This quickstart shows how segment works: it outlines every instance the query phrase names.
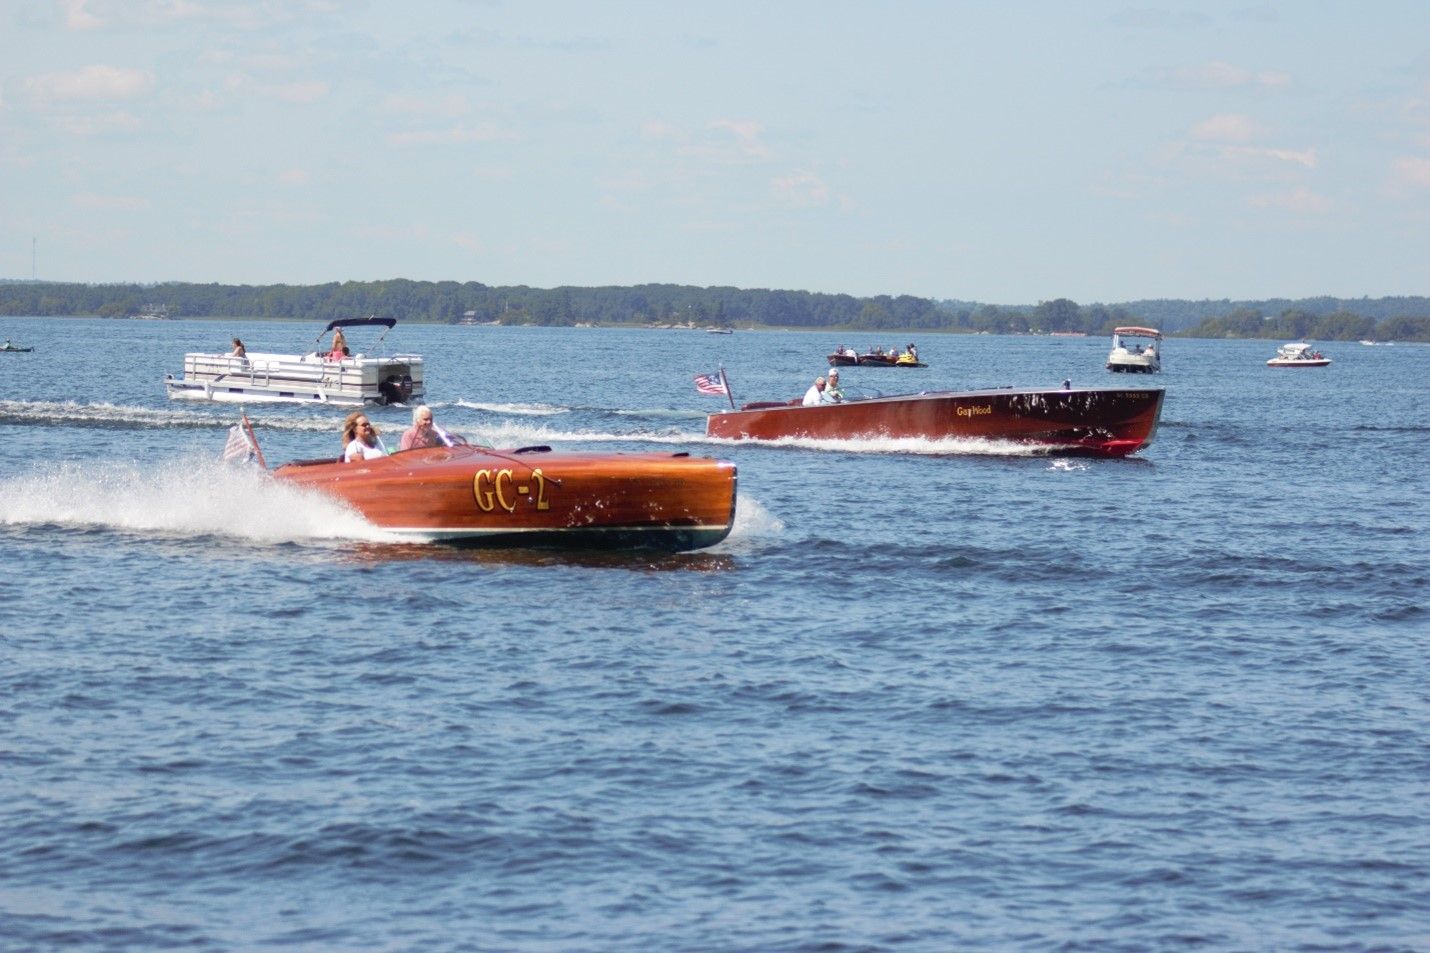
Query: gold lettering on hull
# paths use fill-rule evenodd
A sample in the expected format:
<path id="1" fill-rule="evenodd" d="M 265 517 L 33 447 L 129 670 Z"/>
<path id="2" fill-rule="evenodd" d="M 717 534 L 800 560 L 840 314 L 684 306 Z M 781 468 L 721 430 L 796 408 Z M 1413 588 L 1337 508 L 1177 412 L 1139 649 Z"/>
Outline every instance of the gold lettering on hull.
<path id="1" fill-rule="evenodd" d="M 476 471 L 473 480 L 473 494 L 477 508 L 483 512 L 493 512 L 498 509 L 514 514 L 518 504 L 523 498 L 538 511 L 550 510 L 550 503 L 546 497 L 546 476 L 540 468 L 533 469 L 531 476 L 536 485 L 536 492 L 533 497 L 530 484 L 516 485 L 513 472 L 510 468 L 494 469 L 483 468 Z"/>
<path id="2" fill-rule="evenodd" d="M 977 416 L 992 415 L 992 405 L 986 405 L 984 406 L 965 406 L 956 407 L 956 413 L 958 416 L 971 418 Z"/>

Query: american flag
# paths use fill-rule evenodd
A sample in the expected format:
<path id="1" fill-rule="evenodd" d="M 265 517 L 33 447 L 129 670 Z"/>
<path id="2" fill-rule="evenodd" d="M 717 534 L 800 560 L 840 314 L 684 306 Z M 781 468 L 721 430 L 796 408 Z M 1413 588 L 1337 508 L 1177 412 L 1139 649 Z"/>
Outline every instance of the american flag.
<path id="1" fill-rule="evenodd" d="M 717 395 L 728 395 L 728 389 L 721 373 L 698 375 L 694 378 L 696 389 L 701 393 Z"/>
<path id="2" fill-rule="evenodd" d="M 225 463 L 241 465 L 256 462 L 262 468 L 266 468 L 266 463 L 246 414 L 241 414 L 240 423 L 232 426 L 221 457 Z"/>
<path id="3" fill-rule="evenodd" d="M 242 465 L 255 461 L 254 450 L 242 428 L 236 424 L 230 427 L 228 438 L 222 453 L 222 458 L 225 463 Z"/>

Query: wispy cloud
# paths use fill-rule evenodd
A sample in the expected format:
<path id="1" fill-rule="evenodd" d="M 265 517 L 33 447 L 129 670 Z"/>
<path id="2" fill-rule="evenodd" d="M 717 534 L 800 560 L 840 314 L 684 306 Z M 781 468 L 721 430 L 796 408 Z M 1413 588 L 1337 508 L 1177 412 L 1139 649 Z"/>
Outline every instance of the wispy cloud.
<path id="1" fill-rule="evenodd" d="M 798 170 L 787 175 L 777 177 L 771 180 L 771 191 L 777 201 L 787 206 L 799 208 L 825 207 L 831 203 L 831 191 L 827 183 L 810 171 Z"/>
<path id="2" fill-rule="evenodd" d="M 491 123 L 481 123 L 473 125 L 459 123 L 445 129 L 435 130 L 418 130 L 390 133 L 387 138 L 390 144 L 399 147 L 480 142 L 505 142 L 518 140 L 519 136 L 514 132 Z"/>
<path id="3" fill-rule="evenodd" d="M 1247 146 L 1227 146 L 1222 149 L 1223 154 L 1231 158 L 1294 164 L 1310 169 L 1316 168 L 1318 164 L 1318 156 L 1315 149 L 1293 150 L 1278 148 Z"/>
<path id="4" fill-rule="evenodd" d="M 311 178 L 310 174 L 307 170 L 296 168 L 292 168 L 281 171 L 277 177 L 280 184 L 287 186 L 305 186 L 310 182 Z"/>
<path id="5" fill-rule="evenodd" d="M 1111 15 L 1108 19 L 1113 25 L 1130 29 L 1168 31 L 1204 27 L 1212 23 L 1211 17 L 1192 11 L 1177 12 L 1147 7 L 1128 7 Z"/>
<path id="6" fill-rule="evenodd" d="M 326 97 L 331 91 L 330 83 L 320 80 L 309 80 L 286 83 L 268 83 L 260 82 L 247 73 L 237 72 L 228 75 L 223 82 L 223 87 L 226 92 L 250 95 L 297 105 L 305 105 L 313 103 Z"/>
<path id="7" fill-rule="evenodd" d="M 391 94 L 383 99 L 380 107 L 383 112 L 395 115 L 421 117 L 455 118 L 466 114 L 469 109 L 466 97 L 455 93 L 441 96 L 422 96 Z"/>
<path id="8" fill-rule="evenodd" d="M 1400 193 L 1410 190 L 1430 189 L 1430 158 L 1413 156 L 1399 156 L 1391 162 L 1390 185 L 1393 190 Z"/>
<path id="9" fill-rule="evenodd" d="M 103 26 L 103 21 L 87 9 L 89 0 L 64 0 L 62 5 L 65 13 L 65 29 L 75 31 L 81 31 L 95 29 Z"/>
<path id="10" fill-rule="evenodd" d="M 32 100 L 42 102 L 83 101 L 116 101 L 133 99 L 147 94 L 154 86 L 154 75 L 144 70 L 130 69 L 100 64 L 93 64 L 74 71 L 49 73 L 25 78 L 23 87 Z"/>
<path id="11" fill-rule="evenodd" d="M 1288 73 L 1272 70 L 1255 70 L 1220 61 L 1211 62 L 1165 70 L 1156 74 L 1161 80 L 1172 85 L 1188 88 L 1221 90 L 1250 89 L 1273 91 L 1289 88 L 1293 80 Z"/>
<path id="12" fill-rule="evenodd" d="M 136 132 L 143 126 L 138 118 L 128 112 L 120 111 L 96 115 L 68 115 L 55 117 L 54 122 L 59 128 L 72 135 L 80 137 L 96 137 L 116 134 L 125 135 Z"/>
<path id="13" fill-rule="evenodd" d="M 1313 169 L 1319 164 L 1315 149 L 1298 150 L 1251 144 L 1263 136 L 1263 128 L 1250 117 L 1242 114 L 1218 114 L 1210 117 L 1196 124 L 1189 132 L 1192 142 L 1204 144 L 1225 159 L 1241 163 L 1254 162 L 1287 163 Z"/>
<path id="14" fill-rule="evenodd" d="M 647 139 L 677 143 L 676 154 L 720 164 L 746 164 L 768 159 L 772 152 L 762 140 L 764 127 L 756 121 L 721 118 L 708 123 L 697 133 L 693 134 L 678 126 L 662 122 L 648 122 L 642 125 L 642 136 Z"/>
<path id="15" fill-rule="evenodd" d="M 1306 188 L 1298 188 L 1287 192 L 1254 196 L 1249 201 L 1254 207 L 1276 209 L 1301 214 L 1323 214 L 1331 210 L 1332 202 L 1327 198 Z"/>
<path id="16" fill-rule="evenodd" d="M 150 204 L 147 199 L 131 196 L 122 196 L 102 195 L 94 193 L 77 193 L 70 197 L 71 205 L 81 209 L 95 211 L 136 211 L 148 208 Z"/>
<path id="17" fill-rule="evenodd" d="M 1192 138 L 1199 141 L 1220 142 L 1247 142 L 1256 138 L 1260 127 L 1250 117 L 1240 114 L 1218 114 L 1210 117 L 1195 125 L 1191 131 Z"/>

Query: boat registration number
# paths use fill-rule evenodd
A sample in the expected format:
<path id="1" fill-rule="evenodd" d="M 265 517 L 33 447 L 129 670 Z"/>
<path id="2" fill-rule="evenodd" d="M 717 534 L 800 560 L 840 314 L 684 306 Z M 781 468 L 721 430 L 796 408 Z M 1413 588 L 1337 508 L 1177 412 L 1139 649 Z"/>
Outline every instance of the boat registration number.
<path id="1" fill-rule="evenodd" d="M 473 491 L 477 508 L 483 512 L 492 512 L 498 508 L 512 514 L 523 499 L 538 511 L 549 510 L 550 504 L 546 497 L 546 477 L 540 468 L 533 469 L 527 481 L 519 482 L 510 468 L 488 469 L 476 470 L 473 480 Z"/>

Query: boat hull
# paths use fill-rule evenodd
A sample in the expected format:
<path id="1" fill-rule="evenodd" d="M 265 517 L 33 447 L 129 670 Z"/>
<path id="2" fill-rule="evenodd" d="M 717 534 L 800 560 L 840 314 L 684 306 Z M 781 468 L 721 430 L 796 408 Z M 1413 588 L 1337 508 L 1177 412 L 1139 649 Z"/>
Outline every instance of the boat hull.
<path id="1" fill-rule="evenodd" d="M 1160 361 L 1155 357 L 1148 357 L 1140 355 L 1115 355 L 1110 356 L 1105 366 L 1108 371 L 1126 373 L 1155 373 L 1160 371 Z"/>
<path id="2" fill-rule="evenodd" d="M 1270 359 L 1266 362 L 1268 367 L 1283 368 L 1301 368 L 1324 367 L 1328 366 L 1332 363 L 1331 359 L 1289 360 Z"/>
<path id="3" fill-rule="evenodd" d="M 707 436 L 735 440 L 922 438 L 926 439 L 971 438 L 1028 444 L 1052 452 L 1120 458 L 1150 444 L 1159 421 L 1164 393 L 1161 389 L 1071 389 L 1067 390 L 996 390 L 961 392 L 936 392 L 859 400 L 809 407 L 790 405 L 749 405 L 743 410 L 709 415 Z"/>
<path id="4" fill-rule="evenodd" d="M 581 454 L 497 450 L 461 446 L 404 451 L 376 460 L 356 462 L 300 461 L 276 469 L 275 478 L 324 493 L 347 504 L 375 525 L 402 536 L 461 545 L 655 549 L 665 551 L 685 551 L 711 546 L 727 537 L 733 525 L 737 477 L 734 463 L 679 454 Z"/>

